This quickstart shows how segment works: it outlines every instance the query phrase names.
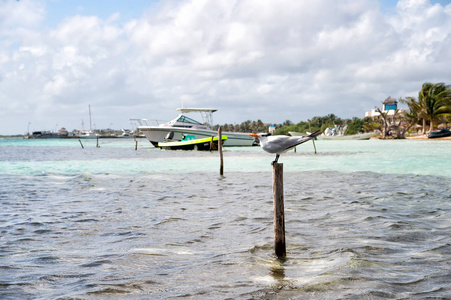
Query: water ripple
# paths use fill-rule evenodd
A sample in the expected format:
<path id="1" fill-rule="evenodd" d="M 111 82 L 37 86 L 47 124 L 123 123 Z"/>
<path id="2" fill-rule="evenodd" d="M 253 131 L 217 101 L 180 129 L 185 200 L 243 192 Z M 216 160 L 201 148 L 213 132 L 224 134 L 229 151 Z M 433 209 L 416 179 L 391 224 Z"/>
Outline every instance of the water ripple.
<path id="1" fill-rule="evenodd" d="M 132 298 L 247 299 L 357 299 L 450 298 L 451 294 L 449 257 L 451 253 L 451 218 L 450 188 L 444 187 L 439 177 L 359 172 L 346 174 L 328 171 L 288 173 L 285 177 L 285 205 L 287 238 L 287 259 L 281 262 L 273 255 L 273 226 L 271 172 L 229 173 L 222 177 L 210 173 L 121 175 L 104 173 L 62 174 L 45 174 L 16 177 L 1 175 L 0 214 L 0 297 L 6 299 L 22 298 L 59 299 L 80 298 L 84 299 L 128 297 Z"/>

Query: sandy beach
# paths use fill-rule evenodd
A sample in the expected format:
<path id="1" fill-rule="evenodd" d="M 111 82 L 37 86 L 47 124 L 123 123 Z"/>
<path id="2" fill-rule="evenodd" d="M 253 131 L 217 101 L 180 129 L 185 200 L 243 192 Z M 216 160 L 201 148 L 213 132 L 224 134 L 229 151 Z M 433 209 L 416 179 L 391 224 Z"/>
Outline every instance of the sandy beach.
<path id="1" fill-rule="evenodd" d="M 421 135 L 417 136 L 414 136 L 406 137 L 406 139 L 417 140 L 451 140 L 451 136 L 447 137 L 437 138 L 430 139 L 426 136 L 428 135 Z"/>

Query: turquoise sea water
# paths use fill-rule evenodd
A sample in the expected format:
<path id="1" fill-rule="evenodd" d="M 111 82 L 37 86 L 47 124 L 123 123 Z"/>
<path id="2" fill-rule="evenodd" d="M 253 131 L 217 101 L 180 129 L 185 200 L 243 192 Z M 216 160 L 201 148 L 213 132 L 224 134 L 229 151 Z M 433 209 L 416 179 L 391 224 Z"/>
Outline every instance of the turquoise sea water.
<path id="1" fill-rule="evenodd" d="M 284 164 L 284 181 L 287 241 L 287 259 L 281 262 L 273 256 L 272 169 L 270 162 L 275 158 L 258 147 L 224 148 L 224 176 L 219 176 L 219 160 L 217 152 L 165 151 L 153 148 L 145 139 L 139 140 L 137 152 L 134 139 L 100 139 L 100 149 L 94 140 L 83 140 L 84 150 L 76 139 L 46 140 L 0 139 L 0 299 L 11 299 L 318 299 L 451 299 L 451 203 L 450 177 L 451 141 L 408 140 L 394 141 L 316 141 L 317 155 L 311 142 L 303 145 L 294 152 L 283 154 L 279 162 Z"/>
<path id="2" fill-rule="evenodd" d="M 156 173 L 217 172 L 219 167 L 218 153 L 190 152 L 168 152 L 154 148 L 144 139 L 140 140 L 136 152 L 134 139 L 100 139 L 100 148 L 96 148 L 96 140 L 82 140 L 83 145 L 87 148 L 82 149 L 78 141 L 74 139 L 46 140 L 2 139 L 0 145 L 3 150 L 0 154 L 1 168 L 0 172 L 8 174 L 33 174 L 41 172 L 57 172 L 132 173 L 137 172 Z M 363 172 L 367 171 L 385 174 L 409 174 L 451 177 L 451 169 L 445 164 L 451 160 L 451 141 L 409 140 L 390 141 L 370 140 L 368 141 L 316 141 L 317 154 L 314 154 L 314 148 L 312 143 L 298 147 L 296 153 L 292 152 L 283 155 L 280 162 L 285 162 L 285 172 L 314 171 Z M 268 162 L 275 158 L 256 147 L 227 147 L 224 155 L 226 169 L 231 172 L 260 172 L 268 171 Z"/>

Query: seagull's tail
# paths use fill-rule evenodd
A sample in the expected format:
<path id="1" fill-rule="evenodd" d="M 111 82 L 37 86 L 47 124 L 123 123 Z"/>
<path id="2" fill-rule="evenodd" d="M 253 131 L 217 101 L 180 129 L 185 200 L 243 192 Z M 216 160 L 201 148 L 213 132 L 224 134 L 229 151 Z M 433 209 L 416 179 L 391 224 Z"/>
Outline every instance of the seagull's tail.
<path id="1" fill-rule="evenodd" d="M 321 130 L 318 130 L 308 135 L 308 137 L 310 137 L 312 139 L 322 134 Z"/>
<path id="2" fill-rule="evenodd" d="M 313 139 L 318 136 L 322 134 L 321 129 L 310 134 L 305 136 L 299 137 L 300 138 L 296 144 L 296 145 L 292 146 L 294 147 L 301 144 Z"/>

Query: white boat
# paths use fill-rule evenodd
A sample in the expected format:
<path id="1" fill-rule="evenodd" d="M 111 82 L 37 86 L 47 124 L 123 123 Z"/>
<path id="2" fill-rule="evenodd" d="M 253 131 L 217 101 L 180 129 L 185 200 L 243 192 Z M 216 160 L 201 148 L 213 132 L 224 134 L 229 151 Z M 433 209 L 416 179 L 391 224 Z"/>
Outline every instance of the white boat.
<path id="1" fill-rule="evenodd" d="M 341 135 L 333 136 L 321 135 L 316 138 L 319 140 L 368 140 L 373 136 L 376 134 L 372 133 L 360 133 L 362 134 L 348 135 Z"/>
<path id="2" fill-rule="evenodd" d="M 86 131 L 81 131 L 79 135 L 79 138 L 88 139 L 96 139 L 98 137 L 93 131 L 89 130 L 84 130 Z"/>
<path id="3" fill-rule="evenodd" d="M 79 138 L 88 139 L 95 139 L 98 137 L 92 130 L 91 110 L 90 105 L 89 104 L 89 114 L 90 126 L 90 130 L 84 130 L 80 132 L 79 137 Z M 83 126 L 83 121 L 82 123 L 82 128 Z"/>
<path id="4" fill-rule="evenodd" d="M 347 123 L 342 125 L 338 125 L 328 128 L 324 131 L 323 135 L 317 137 L 319 141 L 320 140 L 368 140 L 375 134 L 373 133 L 360 133 L 352 135 L 344 135 L 348 127 Z"/>
<path id="5" fill-rule="evenodd" d="M 204 108 L 179 108 L 176 110 L 182 112 L 175 118 L 167 123 L 156 126 L 142 125 L 138 127 L 138 128 L 154 146 L 158 146 L 158 142 L 171 141 L 181 141 L 185 135 L 192 135 L 196 139 L 210 138 L 217 135 L 216 131 L 212 130 L 212 113 L 218 110 L 214 109 Z M 254 146 L 259 145 L 255 138 L 249 136 L 249 133 L 223 132 L 222 134 L 228 137 L 223 146 Z M 199 112 L 203 116 L 204 123 L 199 122 L 184 115 L 184 113 Z"/>
<path id="6" fill-rule="evenodd" d="M 347 125 L 339 125 L 341 126 L 330 127 L 332 128 L 327 128 L 323 134 L 319 136 L 316 137 L 317 140 L 368 140 L 373 136 L 376 134 L 372 133 L 360 133 L 352 135 L 343 135 L 347 128 Z M 303 134 L 305 133 L 295 132 L 290 132 L 288 133 L 292 136 L 304 136 L 308 134 L 309 133 Z"/>

